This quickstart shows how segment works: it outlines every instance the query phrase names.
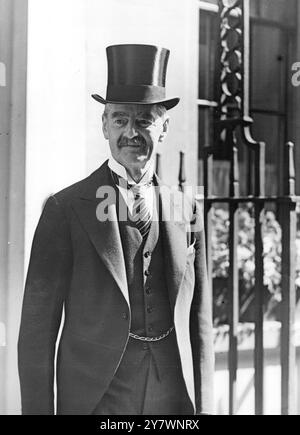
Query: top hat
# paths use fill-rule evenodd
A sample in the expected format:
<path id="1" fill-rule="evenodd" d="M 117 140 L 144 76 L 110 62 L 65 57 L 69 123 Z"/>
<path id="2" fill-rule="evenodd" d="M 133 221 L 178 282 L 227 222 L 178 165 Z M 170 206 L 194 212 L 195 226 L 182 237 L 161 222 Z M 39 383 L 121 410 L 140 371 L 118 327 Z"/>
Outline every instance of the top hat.
<path id="1" fill-rule="evenodd" d="M 160 104 L 171 110 L 181 100 L 177 97 L 167 100 L 165 90 L 166 73 L 170 50 L 150 45 L 127 44 L 125 45 L 115 45 L 107 47 L 108 77 L 107 93 L 105 99 L 96 94 L 91 95 L 94 99 L 103 104 L 109 103 L 122 104 Z"/>

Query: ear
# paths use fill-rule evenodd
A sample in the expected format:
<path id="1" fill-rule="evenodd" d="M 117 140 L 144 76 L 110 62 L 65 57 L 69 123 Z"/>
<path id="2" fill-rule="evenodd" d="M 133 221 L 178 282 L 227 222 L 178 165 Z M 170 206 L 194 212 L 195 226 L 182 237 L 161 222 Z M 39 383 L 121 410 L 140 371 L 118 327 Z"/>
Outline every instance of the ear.
<path id="1" fill-rule="evenodd" d="M 159 141 L 160 143 L 163 142 L 168 133 L 169 129 L 169 124 L 170 118 L 167 116 L 164 121 L 163 126 L 162 132 L 159 138 Z"/>
<path id="2" fill-rule="evenodd" d="M 107 118 L 108 117 L 103 114 L 102 117 L 102 128 L 103 134 L 105 139 L 107 140 L 109 139 L 108 134 L 107 122 L 108 122 Z"/>

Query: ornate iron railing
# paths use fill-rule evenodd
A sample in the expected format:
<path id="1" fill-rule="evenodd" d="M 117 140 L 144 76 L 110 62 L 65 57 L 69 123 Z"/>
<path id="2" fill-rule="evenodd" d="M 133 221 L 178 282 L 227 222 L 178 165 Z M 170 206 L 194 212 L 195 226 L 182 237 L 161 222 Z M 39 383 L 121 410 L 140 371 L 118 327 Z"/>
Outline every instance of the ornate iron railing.
<path id="1" fill-rule="evenodd" d="M 212 216 L 214 203 L 228 203 L 230 228 L 229 233 L 229 312 L 229 410 L 230 414 L 237 414 L 238 329 L 239 319 L 239 302 L 238 247 L 238 213 L 241 204 L 252 203 L 254 208 L 255 226 L 255 345 L 254 359 L 255 379 L 255 411 L 257 415 L 264 414 L 264 338 L 263 334 L 264 318 L 264 274 L 262 228 L 262 216 L 268 203 L 273 203 L 277 209 L 282 230 L 282 275 L 281 290 L 282 294 L 281 311 L 281 385 L 282 397 L 281 406 L 282 414 L 295 414 L 296 393 L 295 384 L 296 352 L 293 340 L 295 317 L 296 287 L 295 283 L 296 233 L 296 205 L 300 198 L 295 195 L 294 145 L 290 142 L 284 144 L 283 173 L 283 196 L 265 196 L 265 143 L 254 140 L 251 133 L 252 120 L 250 116 L 249 99 L 249 81 L 250 9 L 249 0 L 219 0 L 219 23 L 220 33 L 217 71 L 219 80 L 218 103 L 215 109 L 214 130 L 214 144 L 204 147 L 204 212 L 207 246 L 208 274 L 211 286 L 213 289 L 212 266 Z M 214 154 L 230 161 L 229 193 L 227 197 L 213 197 L 213 168 Z M 247 192 L 245 196 L 240 196 L 239 151 L 243 145 L 247 149 Z M 183 152 L 180 156 L 179 188 L 184 189 L 185 177 Z"/>

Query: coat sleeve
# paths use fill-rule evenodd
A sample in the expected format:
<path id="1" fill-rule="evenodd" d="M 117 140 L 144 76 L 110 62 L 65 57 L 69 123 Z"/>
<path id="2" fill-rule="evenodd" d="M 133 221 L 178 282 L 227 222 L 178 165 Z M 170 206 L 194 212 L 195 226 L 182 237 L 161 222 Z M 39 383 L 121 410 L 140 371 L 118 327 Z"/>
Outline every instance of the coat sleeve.
<path id="1" fill-rule="evenodd" d="M 213 336 L 212 309 L 211 292 L 208 284 L 206 258 L 205 237 L 202 213 L 199 203 L 196 202 L 195 209 L 194 220 L 192 224 L 192 229 L 195 241 L 195 284 L 194 295 L 191 308 L 190 325 L 192 350 L 193 350 L 194 373 L 195 383 L 196 414 L 213 414 L 213 393 L 214 385 L 213 381 L 214 373 L 214 357 Z"/>
<path id="2" fill-rule="evenodd" d="M 63 211 L 56 198 L 52 196 L 47 201 L 36 230 L 34 237 L 25 288 L 18 345 L 18 363 L 21 391 L 22 415 L 54 414 L 54 368 L 55 346 L 61 320 L 64 300 L 70 281 L 72 262 L 72 255 L 68 224 Z"/>

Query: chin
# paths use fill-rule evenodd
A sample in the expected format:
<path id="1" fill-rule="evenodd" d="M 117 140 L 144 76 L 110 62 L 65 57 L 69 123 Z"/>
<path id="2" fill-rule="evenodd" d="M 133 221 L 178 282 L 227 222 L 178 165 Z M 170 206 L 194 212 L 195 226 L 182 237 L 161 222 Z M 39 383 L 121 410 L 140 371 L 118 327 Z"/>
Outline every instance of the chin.
<path id="1" fill-rule="evenodd" d="M 136 168 L 142 168 L 147 164 L 148 160 L 144 160 L 140 161 L 141 160 L 138 160 L 130 162 L 129 161 L 128 165 Z"/>
<path id="2" fill-rule="evenodd" d="M 149 159 L 149 157 L 145 155 L 135 154 L 131 155 L 131 156 L 125 160 L 129 163 L 127 164 L 131 164 L 142 165 L 147 163 Z"/>

